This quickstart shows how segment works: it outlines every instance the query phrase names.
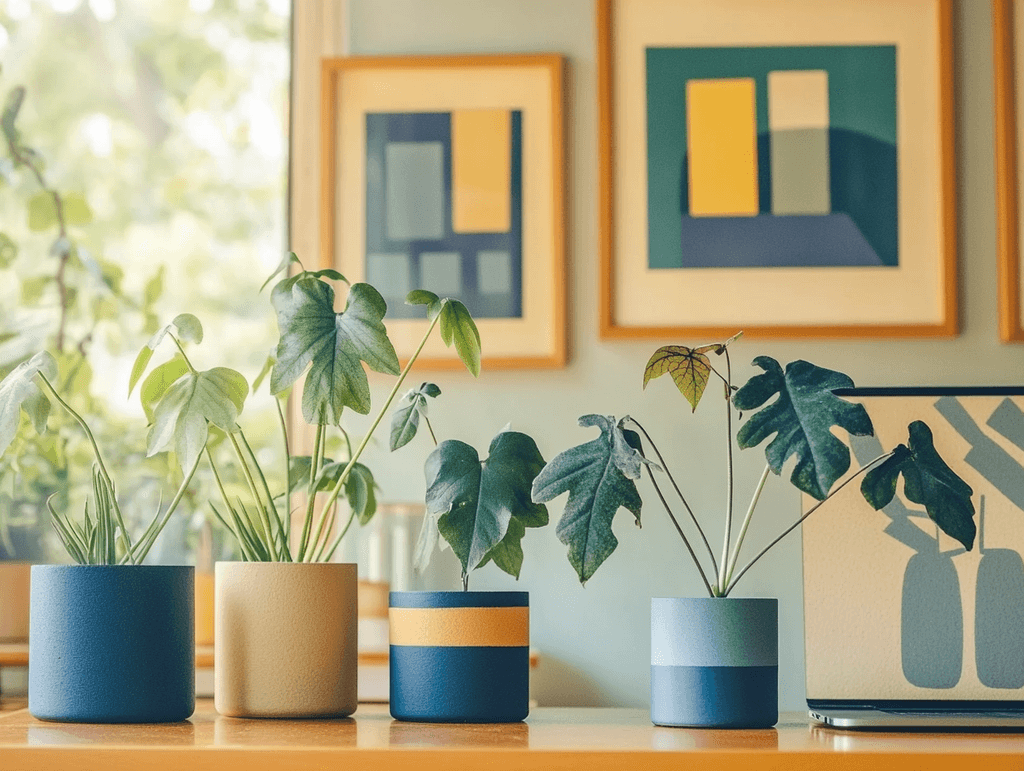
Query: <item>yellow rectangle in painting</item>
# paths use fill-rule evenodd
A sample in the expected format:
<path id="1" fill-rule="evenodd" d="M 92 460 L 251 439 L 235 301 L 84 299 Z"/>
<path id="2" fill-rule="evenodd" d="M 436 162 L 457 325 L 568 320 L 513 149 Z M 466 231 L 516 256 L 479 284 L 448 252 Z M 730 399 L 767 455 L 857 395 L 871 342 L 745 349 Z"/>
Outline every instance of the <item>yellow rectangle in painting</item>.
<path id="1" fill-rule="evenodd" d="M 687 84 L 687 122 L 689 161 L 689 189 L 690 215 L 695 216 L 756 216 L 759 209 L 757 159 L 757 135 L 755 85 L 753 78 L 689 80 Z"/>
<path id="2" fill-rule="evenodd" d="M 452 152 L 452 226 L 456 233 L 507 232 L 511 226 L 511 118 L 509 110 L 457 110 L 451 116 Z"/>

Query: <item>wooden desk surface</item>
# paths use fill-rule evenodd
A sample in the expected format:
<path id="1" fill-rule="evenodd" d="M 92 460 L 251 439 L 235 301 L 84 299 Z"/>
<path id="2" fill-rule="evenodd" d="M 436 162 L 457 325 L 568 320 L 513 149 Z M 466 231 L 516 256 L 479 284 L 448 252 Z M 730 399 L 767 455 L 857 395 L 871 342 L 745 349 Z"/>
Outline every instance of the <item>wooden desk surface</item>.
<path id="1" fill-rule="evenodd" d="M 1024 769 L 1024 734 L 924 734 L 852 733 L 811 726 L 801 713 L 785 714 L 776 729 L 755 731 L 669 729 L 652 726 L 644 709 L 537 708 L 525 723 L 499 726 L 415 724 L 392 721 L 384 705 L 361 705 L 352 719 L 312 721 L 230 719 L 217 715 L 210 700 L 200 700 L 195 716 L 183 723 L 147 726 L 46 723 L 31 718 L 22 699 L 0 702 L 0 767 L 5 771 L 67 769 L 97 770 L 186 768 L 190 771 L 253 771 L 308 768 L 391 769 L 426 771 L 433 769 L 570 769 L 586 771 L 683 768 L 691 764 L 701 770 L 782 768 L 791 771 L 824 767 L 832 771 L 882 768 L 991 771 Z"/>

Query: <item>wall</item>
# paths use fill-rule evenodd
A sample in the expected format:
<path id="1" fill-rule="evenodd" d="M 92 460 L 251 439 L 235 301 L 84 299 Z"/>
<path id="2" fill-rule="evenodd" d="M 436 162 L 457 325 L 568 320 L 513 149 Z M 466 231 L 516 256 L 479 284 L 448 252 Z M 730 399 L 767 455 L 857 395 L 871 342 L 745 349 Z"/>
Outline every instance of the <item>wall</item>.
<path id="1" fill-rule="evenodd" d="M 633 415 L 650 427 L 697 510 L 719 512 L 724 498 L 722 415 L 709 402 L 693 416 L 666 378 L 641 391 L 642 368 L 655 347 L 670 342 L 695 344 L 709 341 L 663 340 L 603 343 L 597 336 L 597 148 L 594 19 L 591 0 L 349 0 L 349 41 L 352 54 L 464 53 L 554 51 L 569 57 L 568 106 L 570 316 L 572 357 L 567 369 L 551 372 L 484 372 L 476 383 L 466 374 L 429 374 L 445 392 L 433 409 L 432 420 L 441 436 L 463 438 L 482 450 L 506 421 L 534 436 L 546 458 L 593 435 L 575 426 L 576 416 L 589 412 Z M 957 4 L 956 54 L 958 207 L 961 272 L 962 336 L 950 341 L 740 342 L 733 355 L 741 365 L 764 353 L 783 361 L 801 357 L 849 373 L 859 385 L 1019 384 L 1024 347 L 999 344 L 997 332 L 990 12 L 987 2 L 961 0 Z M 649 597 L 699 595 L 702 587 L 665 515 L 652 505 L 645 509 L 642 532 L 621 511 L 614 527 L 621 546 L 585 588 L 580 587 L 552 528 L 529 532 L 524 543 L 527 556 L 519 586 L 531 591 L 533 642 L 545 659 L 535 685 L 543 704 L 645 706 L 648 700 Z M 801 709 L 803 697 L 801 555 L 799 537 L 794 534 L 745 578 L 739 594 L 780 598 L 781 709 Z M 419 442 L 394 457 L 371 457 L 388 500 L 421 500 L 423 492 L 422 462 L 429 448 Z M 797 515 L 797 494 L 779 479 L 771 478 L 748 541 L 762 544 Z M 739 454 L 740 500 L 758 478 L 764 460 L 749 451 Z M 473 588 L 510 588 L 515 582 L 489 567 L 472 576 Z M 374 400 L 384 399 L 387 383 L 376 380 Z M 550 507 L 553 521 L 560 515 L 564 497 Z M 740 366 L 740 381 L 753 370 Z"/>

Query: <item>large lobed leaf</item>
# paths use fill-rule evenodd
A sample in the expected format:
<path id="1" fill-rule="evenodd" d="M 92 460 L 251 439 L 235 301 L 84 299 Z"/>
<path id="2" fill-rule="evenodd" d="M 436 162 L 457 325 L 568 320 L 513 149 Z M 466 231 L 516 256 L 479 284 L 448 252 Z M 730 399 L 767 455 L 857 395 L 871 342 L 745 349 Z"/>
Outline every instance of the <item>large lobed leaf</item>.
<path id="1" fill-rule="evenodd" d="M 44 351 L 36 354 L 30 359 L 18 365 L 0 383 L 0 456 L 4 453 L 15 437 L 20 419 L 20 412 L 24 411 L 30 417 L 37 432 L 44 434 L 51 404 L 34 380 L 37 373 L 42 373 L 49 381 L 57 377 L 57 364 L 51 354 Z"/>
<path id="2" fill-rule="evenodd" d="M 306 276 L 286 286 L 284 281 L 277 285 L 272 294 L 272 303 L 277 311 L 280 337 L 271 377 L 271 391 L 276 394 L 293 384 L 309 366 L 302 397 L 303 416 L 308 423 L 316 424 L 321 418 L 332 424 L 339 424 L 344 407 L 348 407 L 361 414 L 368 414 L 370 407 L 370 391 L 362 361 L 378 372 L 399 375 L 399 361 L 382 322 L 387 306 L 378 291 L 368 284 L 358 283 L 351 286 L 343 313 L 334 312 L 334 289 L 327 283 L 314 276 Z"/>
<path id="3" fill-rule="evenodd" d="M 822 368 L 805 361 L 790 362 L 784 373 L 779 363 L 769 357 L 759 357 L 752 363 L 764 370 L 764 374 L 754 376 L 733 395 L 733 404 L 741 411 L 756 410 L 777 394 L 777 399 L 751 415 L 738 432 L 737 439 L 741 449 L 757 446 L 770 436 L 776 435 L 766 448 L 766 460 L 776 474 L 781 474 L 784 464 L 793 456 L 797 460 L 790 479 L 795 487 L 819 500 L 825 500 L 835 481 L 850 469 L 851 455 L 848 446 L 831 432 L 832 426 L 838 426 L 852 435 L 863 436 L 873 435 L 873 427 L 864 406 L 843 400 L 834 394 L 833 390 L 853 387 L 853 381 L 845 374 Z"/>
<path id="4" fill-rule="evenodd" d="M 912 502 L 924 505 L 927 514 L 943 532 L 960 542 L 968 552 L 972 549 L 977 532 L 974 517 L 975 510 L 971 499 L 973 494 L 973 489 L 945 463 L 934 447 L 931 430 L 922 421 L 914 421 L 908 427 L 908 445 L 898 444 L 891 456 L 866 474 L 861 485 L 861 492 L 870 505 L 878 511 L 890 503 L 895 495 L 898 476 L 902 474 L 904 481 L 904 495 Z"/>
<path id="5" fill-rule="evenodd" d="M 548 463 L 534 481 L 532 495 L 534 501 L 546 503 L 565 492 L 570 494 L 556 532 L 558 539 L 569 547 L 568 558 L 584 585 L 617 546 L 618 542 L 611 529 L 612 520 L 620 507 L 630 510 L 639 526 L 642 504 L 634 480 L 640 477 L 645 462 L 640 452 L 641 443 L 637 433 L 622 428 L 622 422 L 610 416 L 586 415 L 578 419 L 581 426 L 596 426 L 602 431 L 598 438 L 565 451 Z"/>
<path id="6" fill-rule="evenodd" d="M 518 578 L 523 558 L 520 542 L 527 527 L 541 527 L 549 521 L 546 507 L 531 500 L 531 486 L 545 462 L 532 438 L 519 432 L 502 431 L 491 441 L 486 461 L 481 461 L 473 446 L 457 440 L 443 441 L 426 460 L 425 470 L 427 482 L 426 502 L 428 519 L 437 518 L 437 530 L 452 548 L 461 563 L 464 576 L 491 559 L 504 571 Z"/>
<path id="7" fill-rule="evenodd" d="M 173 440 L 178 463 L 184 473 L 191 468 L 206 445 L 209 431 L 208 421 L 227 432 L 235 432 L 238 414 L 242 411 L 248 391 L 247 381 L 239 372 L 226 368 L 219 367 L 205 371 L 188 373 L 170 385 L 155 408 L 153 424 L 149 434 L 148 455 L 151 456 L 167 448 Z"/>

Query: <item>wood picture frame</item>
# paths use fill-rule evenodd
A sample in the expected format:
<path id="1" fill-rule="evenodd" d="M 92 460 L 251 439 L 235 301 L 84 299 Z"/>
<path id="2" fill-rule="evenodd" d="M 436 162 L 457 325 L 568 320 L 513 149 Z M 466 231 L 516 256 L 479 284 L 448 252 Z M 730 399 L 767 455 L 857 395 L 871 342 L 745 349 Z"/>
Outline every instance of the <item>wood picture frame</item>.
<path id="1" fill-rule="evenodd" d="M 563 80 L 566 59 L 553 53 L 524 55 L 363 57 L 328 58 L 322 61 L 322 116 L 321 263 L 340 270 L 351 282 L 369 280 L 389 302 L 385 323 L 400 358 L 409 358 L 428 327 L 423 306 L 404 306 L 404 295 L 411 289 L 426 289 L 462 300 L 473 314 L 481 335 L 483 369 L 561 368 L 567 361 Z M 454 352 L 433 334 L 416 364 L 423 369 L 456 369 L 462 366 Z"/>
<path id="2" fill-rule="evenodd" d="M 1023 166 L 1020 155 L 1024 147 L 1024 120 L 1020 112 L 1024 107 L 1024 78 L 1017 76 L 1021 61 L 1019 51 L 1024 50 L 1024 3 L 1019 0 L 992 0 L 993 25 L 996 180 L 997 250 L 998 257 L 1000 338 L 1004 342 L 1024 342 L 1024 319 L 1021 300 L 1022 274 L 1024 267 L 1021 251 L 1020 224 L 1024 215 L 1022 204 L 1020 171 Z"/>
<path id="3" fill-rule="evenodd" d="M 751 4 L 734 0 L 596 0 L 599 113 L 600 336 L 605 339 L 655 338 L 722 339 L 739 330 L 760 338 L 875 338 L 952 337 L 959 333 L 957 277 L 951 0 L 828 4 L 807 0 L 779 0 L 750 13 Z M 776 178 L 793 180 L 771 167 L 774 137 L 768 130 L 769 73 L 825 72 L 824 122 L 826 179 L 822 184 L 839 206 L 855 199 L 854 209 L 825 209 L 826 218 L 798 217 L 813 228 L 843 226 L 850 237 L 814 231 L 824 248 L 791 228 L 798 218 L 776 217 Z M 754 105 L 753 133 L 744 125 L 728 124 L 752 149 L 755 192 L 736 209 L 696 211 L 695 175 L 700 157 L 696 137 L 718 136 L 694 121 L 726 114 L 688 108 L 689 81 L 719 85 L 722 80 L 751 81 L 740 97 Z M 883 174 L 870 177 L 866 188 L 851 174 L 838 178 L 839 170 L 856 171 L 857 142 L 875 129 L 839 124 L 858 111 L 839 101 L 853 93 L 861 104 L 882 105 L 887 133 L 876 144 Z M 892 79 L 845 89 L 839 79 L 864 70 L 846 56 L 881 56 L 889 65 Z M 856 211 L 872 204 L 870 185 L 886 179 L 889 210 Z M 775 226 L 786 249 L 769 252 Z M 680 217 L 687 232 L 677 257 Z M 738 190 L 750 175 L 743 159 Z M 755 244 L 755 249 L 730 249 L 732 243 Z M 861 237 L 872 228 L 884 237 Z"/>

